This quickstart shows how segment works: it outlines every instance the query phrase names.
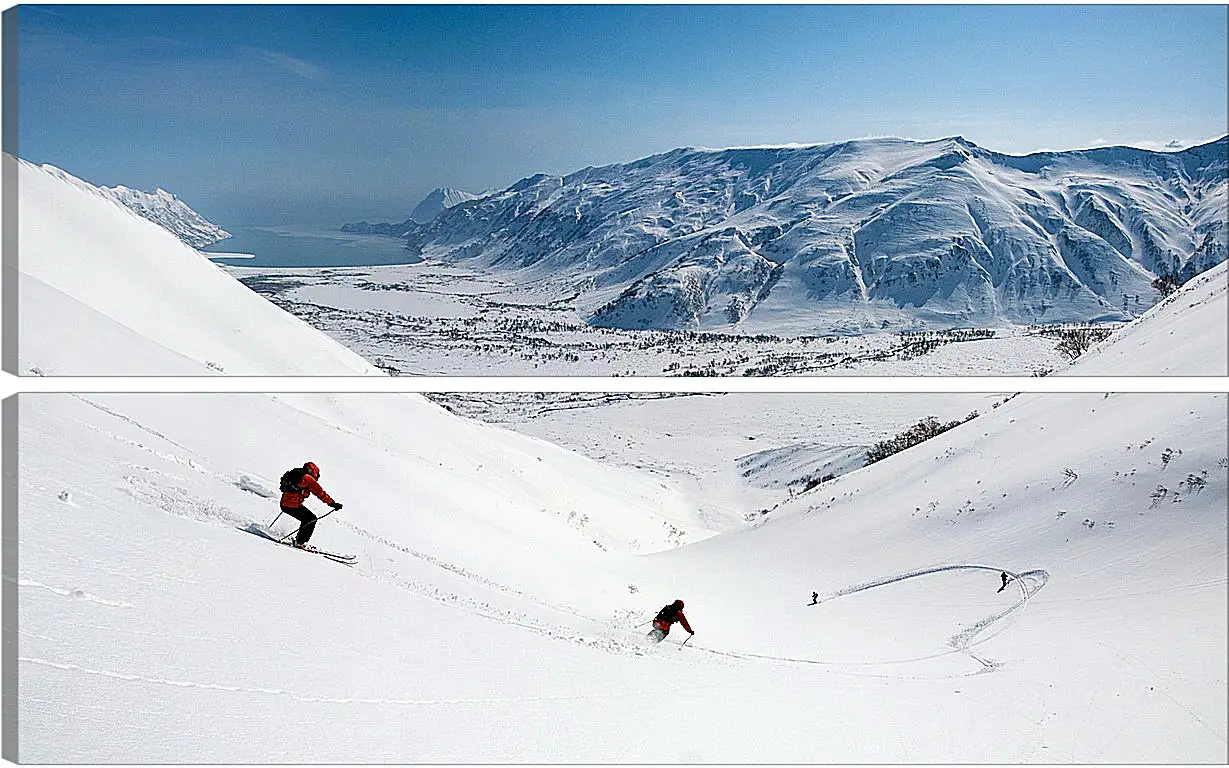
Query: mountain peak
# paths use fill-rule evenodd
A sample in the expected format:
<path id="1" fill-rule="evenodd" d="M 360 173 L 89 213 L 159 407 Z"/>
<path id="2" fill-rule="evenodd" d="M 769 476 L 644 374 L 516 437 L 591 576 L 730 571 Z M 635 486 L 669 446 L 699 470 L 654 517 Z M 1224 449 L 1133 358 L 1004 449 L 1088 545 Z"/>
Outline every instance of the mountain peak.
<path id="1" fill-rule="evenodd" d="M 427 223 L 439 215 L 442 211 L 469 200 L 477 199 L 477 195 L 459 189 L 447 187 L 437 187 L 422 200 L 411 213 L 410 218 L 419 223 Z"/>

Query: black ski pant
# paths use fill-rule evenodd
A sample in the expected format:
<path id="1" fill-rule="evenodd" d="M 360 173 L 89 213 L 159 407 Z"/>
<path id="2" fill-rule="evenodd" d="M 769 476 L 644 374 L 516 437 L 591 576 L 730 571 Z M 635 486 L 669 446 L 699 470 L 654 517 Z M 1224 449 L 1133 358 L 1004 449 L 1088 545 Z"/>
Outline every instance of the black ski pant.
<path id="1" fill-rule="evenodd" d="M 318 517 L 305 507 L 290 507 L 280 504 L 280 508 L 283 513 L 298 520 L 301 524 L 296 537 L 295 544 L 301 546 L 306 544 L 312 536 Z"/>

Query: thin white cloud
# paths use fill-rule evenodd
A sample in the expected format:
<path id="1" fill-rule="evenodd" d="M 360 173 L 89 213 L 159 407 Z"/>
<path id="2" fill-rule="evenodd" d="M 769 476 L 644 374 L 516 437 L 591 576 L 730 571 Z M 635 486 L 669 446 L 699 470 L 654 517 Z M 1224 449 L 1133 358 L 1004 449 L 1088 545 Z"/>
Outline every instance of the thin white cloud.
<path id="1" fill-rule="evenodd" d="M 1195 142 L 1181 139 L 1159 140 L 1146 139 L 1137 141 L 1123 142 L 1128 146 L 1157 151 L 1172 151 L 1179 150 L 1194 146 Z"/>
<path id="2" fill-rule="evenodd" d="M 242 47 L 266 63 L 276 68 L 305 79 L 312 80 L 324 75 L 327 71 L 322 67 L 313 63 L 281 52 L 249 46 Z"/>

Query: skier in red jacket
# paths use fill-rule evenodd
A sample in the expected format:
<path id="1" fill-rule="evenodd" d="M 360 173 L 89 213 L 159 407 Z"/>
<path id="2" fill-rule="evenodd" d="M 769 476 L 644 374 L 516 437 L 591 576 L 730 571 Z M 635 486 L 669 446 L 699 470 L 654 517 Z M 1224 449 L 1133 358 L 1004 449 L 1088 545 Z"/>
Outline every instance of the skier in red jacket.
<path id="1" fill-rule="evenodd" d="M 672 623 L 678 622 L 682 624 L 683 628 L 691 634 L 695 634 L 682 611 L 685 603 L 680 599 L 662 608 L 653 621 L 653 628 L 646 637 L 653 642 L 659 643 L 669 634 Z"/>
<path id="2" fill-rule="evenodd" d="M 318 517 L 305 507 L 304 503 L 310 496 L 314 495 L 334 510 L 341 510 L 343 505 L 334 501 L 319 484 L 320 470 L 316 464 L 309 461 L 304 464 L 301 470 L 292 470 L 286 474 L 291 478 L 283 477 L 282 494 L 280 504 L 282 512 L 300 521 L 300 525 L 294 545 L 300 548 L 307 548 L 307 544 L 313 533 Z M 301 477 L 295 482 L 292 475 L 300 473 Z"/>

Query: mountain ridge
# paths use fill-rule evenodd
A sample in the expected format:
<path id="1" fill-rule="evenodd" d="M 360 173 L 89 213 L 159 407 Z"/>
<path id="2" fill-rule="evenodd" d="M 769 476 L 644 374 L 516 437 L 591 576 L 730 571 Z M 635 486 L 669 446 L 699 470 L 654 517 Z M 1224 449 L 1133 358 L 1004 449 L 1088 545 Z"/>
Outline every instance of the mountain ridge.
<path id="1" fill-rule="evenodd" d="M 83 189 L 105 197 L 169 231 L 186 244 L 195 248 L 202 248 L 232 237 L 230 233 L 206 219 L 173 194 L 160 188 L 151 193 L 129 188 L 124 186 L 106 187 L 91 184 L 53 165 L 43 164 L 41 168 L 48 173 Z"/>
<path id="2" fill-rule="evenodd" d="M 559 295 L 580 293 L 580 305 L 591 325 L 633 329 L 699 328 L 745 332 L 857 333 L 891 327 L 906 328 L 1128 320 L 1163 298 L 1151 282 L 1163 274 L 1183 281 L 1226 259 L 1225 156 L 1228 137 L 1174 153 L 1119 147 L 1013 156 L 990 151 L 960 136 L 925 142 L 897 139 L 865 139 L 822 145 L 721 149 L 679 148 L 623 164 L 589 167 L 565 175 L 535 174 L 497 192 L 448 208 L 427 224 L 369 225 L 406 239 L 408 249 L 426 258 L 467 262 L 552 288 Z"/>

